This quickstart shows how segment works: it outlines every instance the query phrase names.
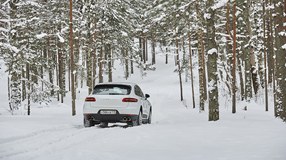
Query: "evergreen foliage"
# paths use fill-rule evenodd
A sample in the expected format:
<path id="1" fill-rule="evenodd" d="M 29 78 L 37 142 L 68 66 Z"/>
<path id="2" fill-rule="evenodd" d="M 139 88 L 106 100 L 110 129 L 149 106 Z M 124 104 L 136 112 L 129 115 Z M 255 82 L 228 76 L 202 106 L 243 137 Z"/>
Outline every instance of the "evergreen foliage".
<path id="1" fill-rule="evenodd" d="M 155 70 L 156 56 L 155 46 L 160 45 L 166 55 L 166 64 L 170 55 L 175 57 L 175 64 L 179 66 L 177 70 L 180 76 L 184 72 L 188 72 L 188 68 L 194 68 L 190 64 L 199 65 L 200 111 L 204 111 L 205 102 L 209 104 L 209 110 L 214 111 L 216 115 L 209 120 L 218 120 L 219 114 L 218 102 L 219 96 L 226 96 L 216 92 L 219 84 L 230 94 L 226 95 L 230 97 L 233 91 L 241 94 L 235 98 L 249 103 L 253 98 L 258 96 L 261 89 L 273 88 L 276 100 L 275 104 L 276 108 L 275 114 L 285 120 L 285 67 L 285 32 L 285 5 L 283 0 L 264 1 L 254 0 L 237 1 L 233 0 L 178 0 L 174 1 L 164 0 L 145 1 L 137 0 L 73 0 L 73 42 L 75 65 L 75 87 L 82 87 L 85 80 L 90 91 L 97 82 L 112 81 L 113 64 L 114 60 L 121 60 L 126 78 L 133 74 L 133 66 L 141 68 L 142 75 L 145 75 L 145 70 Z M 20 108 L 24 101 L 28 99 L 38 103 L 48 102 L 53 98 L 63 101 L 66 92 L 70 90 L 70 75 L 69 20 L 69 1 L 57 0 L 41 0 L 37 1 L 31 0 L 11 0 L 0 3 L 0 58 L 4 60 L 9 76 L 9 96 L 11 112 Z M 233 67 L 237 74 L 237 81 L 234 91 L 231 85 Z M 237 66 L 231 66 L 233 58 L 231 53 L 237 51 Z M 236 20 L 232 15 L 234 1 L 237 2 L 236 13 Z M 194 53 L 198 58 L 198 62 L 188 63 Z M 152 63 L 148 56 L 148 48 L 152 48 Z M 234 37 L 237 43 L 233 51 Z M 237 29 L 237 37 L 232 36 Z M 234 30 L 232 23 L 238 26 Z"/>

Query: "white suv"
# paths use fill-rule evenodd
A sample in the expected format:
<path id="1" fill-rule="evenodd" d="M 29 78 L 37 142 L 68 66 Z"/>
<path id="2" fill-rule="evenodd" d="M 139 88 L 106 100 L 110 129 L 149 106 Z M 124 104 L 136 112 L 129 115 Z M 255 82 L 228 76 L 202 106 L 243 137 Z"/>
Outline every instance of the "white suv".
<path id="1" fill-rule="evenodd" d="M 151 103 L 147 100 L 150 96 L 147 94 L 144 95 L 141 89 L 137 84 L 131 83 L 100 83 L 94 87 L 92 94 L 85 98 L 85 102 L 83 108 L 84 122 L 84 126 L 87 127 L 93 126 L 96 124 L 100 124 L 104 127 L 108 126 L 108 123 L 114 123 L 119 122 L 126 123 L 132 126 L 140 125 L 143 123 L 151 123 L 152 111 Z"/>

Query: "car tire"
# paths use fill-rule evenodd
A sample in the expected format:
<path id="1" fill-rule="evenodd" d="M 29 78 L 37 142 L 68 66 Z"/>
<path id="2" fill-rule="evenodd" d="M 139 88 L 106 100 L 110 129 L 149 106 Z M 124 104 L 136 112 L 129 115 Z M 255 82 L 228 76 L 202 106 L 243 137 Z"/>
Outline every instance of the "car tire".
<path id="1" fill-rule="evenodd" d="M 84 127 L 91 127 L 95 125 L 93 122 L 94 121 L 88 120 L 85 118 L 84 119 Z"/>
<path id="2" fill-rule="evenodd" d="M 142 112 L 140 111 L 136 119 L 137 120 L 135 120 L 130 123 L 127 124 L 130 126 L 137 126 L 142 125 L 143 121 Z"/>
<path id="3" fill-rule="evenodd" d="M 137 124 L 138 126 L 143 124 L 143 120 L 142 113 L 140 110 L 137 120 Z"/>
<path id="4" fill-rule="evenodd" d="M 147 122 L 149 124 L 151 124 L 152 120 L 152 110 L 150 110 L 149 115 Z"/>

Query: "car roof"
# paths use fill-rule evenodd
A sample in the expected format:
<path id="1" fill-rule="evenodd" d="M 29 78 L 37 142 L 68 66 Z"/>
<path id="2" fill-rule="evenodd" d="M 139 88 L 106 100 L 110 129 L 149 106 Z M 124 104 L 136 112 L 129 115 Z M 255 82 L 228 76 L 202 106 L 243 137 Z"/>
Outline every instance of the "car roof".
<path id="1" fill-rule="evenodd" d="M 136 83 L 128 82 L 106 82 L 102 83 L 95 84 L 97 85 L 128 85 L 133 86 L 138 85 Z"/>

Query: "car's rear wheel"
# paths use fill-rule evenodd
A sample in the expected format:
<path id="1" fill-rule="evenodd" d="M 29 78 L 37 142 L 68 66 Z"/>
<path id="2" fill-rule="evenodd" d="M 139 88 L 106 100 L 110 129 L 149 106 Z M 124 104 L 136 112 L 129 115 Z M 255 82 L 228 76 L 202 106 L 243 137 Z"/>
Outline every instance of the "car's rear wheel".
<path id="1" fill-rule="evenodd" d="M 152 110 L 150 110 L 149 115 L 147 122 L 149 124 L 151 124 L 152 120 Z"/>
<path id="2" fill-rule="evenodd" d="M 129 123 L 128 124 L 128 125 L 133 126 L 137 126 L 142 125 L 143 122 L 142 111 L 140 111 L 137 117 L 137 119 Z"/>
<path id="3" fill-rule="evenodd" d="M 91 120 L 87 120 L 89 119 L 84 118 L 84 127 L 91 127 L 95 125 L 95 123 Z"/>
<path id="4" fill-rule="evenodd" d="M 140 110 L 137 120 L 137 125 L 142 125 L 143 121 L 142 112 Z"/>

